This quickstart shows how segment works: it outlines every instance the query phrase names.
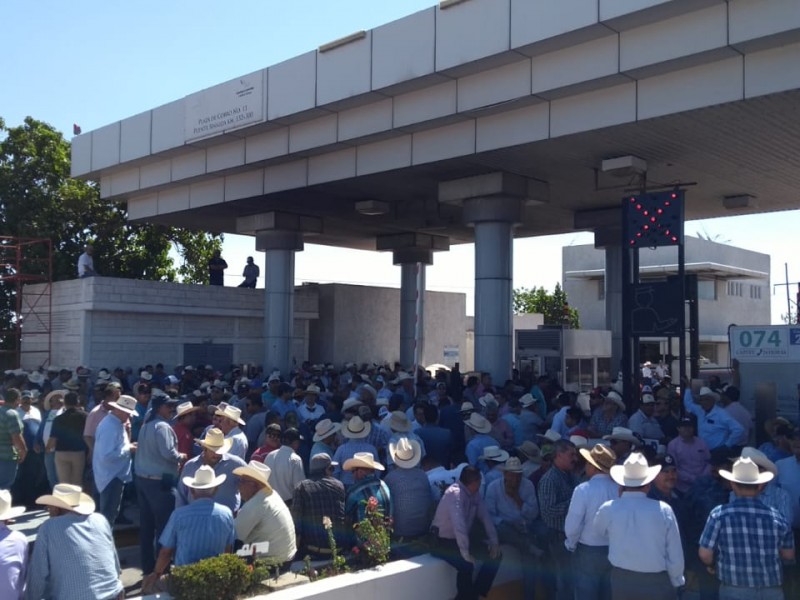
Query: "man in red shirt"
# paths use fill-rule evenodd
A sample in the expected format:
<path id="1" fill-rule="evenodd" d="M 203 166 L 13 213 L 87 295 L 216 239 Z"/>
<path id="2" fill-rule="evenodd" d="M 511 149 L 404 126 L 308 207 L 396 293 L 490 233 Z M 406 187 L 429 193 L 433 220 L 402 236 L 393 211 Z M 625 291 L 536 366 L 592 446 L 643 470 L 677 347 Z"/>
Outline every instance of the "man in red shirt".
<path id="1" fill-rule="evenodd" d="M 200 409 L 194 406 L 189 400 L 178 405 L 176 411 L 176 416 L 172 425 L 174 431 L 177 437 L 178 445 L 178 452 L 185 454 L 191 459 L 194 455 L 194 437 L 192 430 L 196 416 L 196 412 Z"/>
<path id="2" fill-rule="evenodd" d="M 281 444 L 282 430 L 280 424 L 273 423 L 266 426 L 265 433 L 264 444 L 253 452 L 251 459 L 260 462 L 264 462 L 265 457 L 271 452 L 280 448 Z"/>

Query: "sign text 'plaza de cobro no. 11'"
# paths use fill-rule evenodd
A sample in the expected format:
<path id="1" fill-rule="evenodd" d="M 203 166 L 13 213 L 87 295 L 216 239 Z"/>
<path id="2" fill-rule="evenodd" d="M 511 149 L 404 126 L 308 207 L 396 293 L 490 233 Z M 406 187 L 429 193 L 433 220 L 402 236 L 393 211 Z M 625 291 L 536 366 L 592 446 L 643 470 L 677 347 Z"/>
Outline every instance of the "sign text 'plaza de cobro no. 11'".
<path id="1" fill-rule="evenodd" d="M 259 71 L 185 97 L 185 140 L 191 141 L 261 122 L 264 117 L 264 89 L 263 72 Z"/>

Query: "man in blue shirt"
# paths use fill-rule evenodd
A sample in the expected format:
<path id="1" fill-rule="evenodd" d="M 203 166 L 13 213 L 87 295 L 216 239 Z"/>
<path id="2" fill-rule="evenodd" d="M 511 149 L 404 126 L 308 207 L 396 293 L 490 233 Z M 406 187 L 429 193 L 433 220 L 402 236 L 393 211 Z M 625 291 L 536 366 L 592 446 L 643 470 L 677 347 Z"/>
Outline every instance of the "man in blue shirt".
<path id="1" fill-rule="evenodd" d="M 241 497 L 238 489 L 239 477 L 233 474 L 234 469 L 245 466 L 244 460 L 230 453 L 232 442 L 231 438 L 226 438 L 221 430 L 216 428 L 210 428 L 203 440 L 194 440 L 202 447 L 202 453 L 185 464 L 182 471 L 184 483 L 178 484 L 175 505 L 176 509 L 192 503 L 194 499 L 189 486 L 185 485 L 186 476 L 192 476 L 204 466 L 208 466 L 218 475 L 225 475 L 218 485 L 215 498 L 216 502 L 228 507 L 233 512 L 238 511 L 241 501 Z"/>
<path id="2" fill-rule="evenodd" d="M 737 498 L 727 505 L 717 506 L 710 514 L 699 543 L 699 558 L 713 572 L 716 563 L 716 573 L 721 582 L 720 599 L 757 598 L 767 600 L 779 600 L 783 598 L 782 583 L 782 562 L 793 561 L 795 556 L 794 542 L 791 526 L 775 509 L 764 504 L 758 496 L 774 475 L 767 471 L 760 473 L 757 465 L 749 458 L 741 458 L 734 463 L 732 471 L 720 470 L 720 475 L 729 481 Z"/>
<path id="3" fill-rule="evenodd" d="M 712 452 L 717 449 L 732 448 L 736 446 L 744 434 L 742 426 L 723 408 L 717 405 L 719 395 L 707 387 L 702 387 L 697 395 L 697 401 L 695 402 L 691 387 L 687 385 L 684 395 L 684 406 L 687 412 L 694 413 L 697 417 L 698 437 L 704 440 Z"/>
<path id="4" fill-rule="evenodd" d="M 213 499 L 217 489 L 226 479 L 226 475 L 216 475 L 212 467 L 204 465 L 199 468 L 194 476 L 182 477 L 182 483 L 191 490 L 192 503 L 177 509 L 173 512 L 159 541 L 162 546 L 153 573 L 144 580 L 142 587 L 143 593 L 148 593 L 159 578 L 164 575 L 167 568 L 172 561 L 175 566 L 189 565 L 198 561 L 232 551 L 235 538 L 234 521 L 232 511 L 225 506 L 215 503 Z"/>
<path id="5" fill-rule="evenodd" d="M 109 414 L 105 416 L 96 430 L 93 467 L 95 484 L 99 494 L 99 512 L 105 516 L 112 528 L 116 520 L 120 507 L 125 484 L 131 481 L 132 454 L 135 450 L 136 444 L 130 442 L 129 433 L 130 426 L 129 418 L 136 413 L 137 402 L 132 396 L 122 395 L 116 401 L 109 403 Z"/>

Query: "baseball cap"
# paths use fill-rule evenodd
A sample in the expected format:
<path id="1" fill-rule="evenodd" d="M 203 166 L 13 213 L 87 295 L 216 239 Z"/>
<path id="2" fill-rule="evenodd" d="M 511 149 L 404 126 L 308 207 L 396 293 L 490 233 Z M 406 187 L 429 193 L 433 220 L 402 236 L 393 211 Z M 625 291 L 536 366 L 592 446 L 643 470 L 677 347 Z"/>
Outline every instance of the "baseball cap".
<path id="1" fill-rule="evenodd" d="M 674 457 L 670 454 L 666 454 L 658 457 L 652 462 L 652 466 L 658 465 L 662 467 L 662 470 L 668 468 L 677 468 Z"/>
<path id="2" fill-rule="evenodd" d="M 318 453 L 311 457 L 309 467 L 309 473 L 319 473 L 331 466 L 338 466 L 338 462 L 334 462 L 327 453 Z"/>

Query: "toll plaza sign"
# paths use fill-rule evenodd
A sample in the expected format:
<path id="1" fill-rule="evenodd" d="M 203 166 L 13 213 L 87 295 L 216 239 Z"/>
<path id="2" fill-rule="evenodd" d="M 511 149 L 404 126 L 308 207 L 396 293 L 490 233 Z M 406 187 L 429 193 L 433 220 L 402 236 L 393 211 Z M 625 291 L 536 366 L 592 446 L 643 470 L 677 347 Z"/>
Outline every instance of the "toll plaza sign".
<path id="1" fill-rule="evenodd" d="M 800 362 L 800 326 L 790 325 L 780 326 L 732 326 L 729 331 L 730 350 L 731 358 L 744 362 Z"/>
<path id="2" fill-rule="evenodd" d="M 262 121 L 264 117 L 264 88 L 263 71 L 256 72 L 193 94 L 185 98 L 185 140 L 191 141 L 215 135 Z"/>

